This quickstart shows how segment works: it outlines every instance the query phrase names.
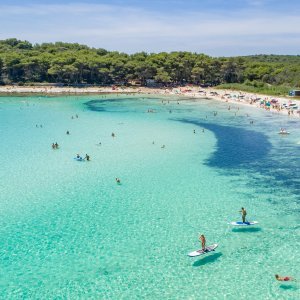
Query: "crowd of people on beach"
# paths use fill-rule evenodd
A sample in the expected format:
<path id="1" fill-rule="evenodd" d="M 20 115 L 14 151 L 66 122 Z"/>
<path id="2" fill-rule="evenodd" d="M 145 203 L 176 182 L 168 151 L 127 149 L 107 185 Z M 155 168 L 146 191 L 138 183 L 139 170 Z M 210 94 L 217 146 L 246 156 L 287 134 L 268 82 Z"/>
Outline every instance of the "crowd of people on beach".
<path id="1" fill-rule="evenodd" d="M 39 87 L 20 87 L 6 86 L 2 92 L 15 93 L 35 93 L 56 94 L 63 93 L 61 94 L 104 93 L 113 93 L 117 95 L 120 93 L 127 94 L 150 94 L 173 95 L 179 95 L 197 98 L 211 98 L 222 101 L 235 103 L 236 102 L 243 104 L 252 105 L 269 111 L 273 111 L 279 113 L 284 113 L 290 116 L 296 116 L 300 117 L 300 111 L 299 106 L 292 98 L 282 97 L 273 97 L 240 91 L 224 90 L 216 89 L 211 87 L 187 86 L 156 88 L 138 87 L 140 88 L 132 87 L 118 87 L 114 86 L 106 87 L 89 87 L 85 88 L 67 87 L 53 87 L 49 86 Z M 72 119 L 79 117 L 77 115 L 72 117 Z M 178 101 L 177 104 L 181 104 Z"/>
<path id="2" fill-rule="evenodd" d="M 256 95 L 256 94 L 239 91 L 225 90 L 218 90 L 211 88 L 200 89 L 197 87 L 192 86 L 190 87 L 166 88 L 162 91 L 163 90 L 159 90 L 155 93 L 167 95 L 179 95 L 191 97 L 196 98 L 211 98 L 222 101 L 234 103 L 238 103 L 250 105 L 254 105 L 257 107 L 264 109 L 268 111 L 274 111 L 278 113 L 284 113 L 290 116 L 296 116 L 300 117 L 300 111 L 299 107 L 296 102 L 291 99 L 283 98 L 278 97 L 278 98 L 262 95 Z"/>

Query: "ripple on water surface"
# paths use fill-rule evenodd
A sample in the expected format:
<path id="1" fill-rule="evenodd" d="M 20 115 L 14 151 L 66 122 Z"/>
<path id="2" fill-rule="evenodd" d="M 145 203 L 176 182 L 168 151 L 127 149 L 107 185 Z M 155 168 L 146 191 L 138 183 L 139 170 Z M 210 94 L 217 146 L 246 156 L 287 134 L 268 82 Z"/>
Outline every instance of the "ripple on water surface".
<path id="1" fill-rule="evenodd" d="M 161 298 L 172 299 L 297 299 L 300 286 L 296 283 L 279 283 L 274 280 L 274 273 L 300 278 L 299 265 L 299 172 L 300 131 L 294 130 L 290 136 L 283 139 L 277 135 L 277 128 L 291 126 L 299 130 L 299 125 L 284 117 L 278 119 L 259 111 L 241 107 L 235 116 L 224 104 L 205 99 L 197 102 L 188 100 L 177 103 L 177 99 L 170 98 L 169 104 L 158 97 L 118 96 L 87 96 L 83 97 L 25 98 L 3 98 L 0 105 L 1 135 L 6 144 L 0 149 L 1 177 L 0 188 L 1 242 L 0 265 L 2 271 L 0 299 L 41 298 L 157 299 Z M 208 243 L 219 243 L 217 250 L 210 255 L 192 259 L 186 253 L 199 248 L 198 233 L 205 233 Z M 238 212 L 241 206 L 246 206 L 249 219 L 259 220 L 258 226 L 251 228 L 231 228 L 227 223 L 241 218 Z M 78 153 L 91 155 L 91 162 L 77 162 L 72 159 Z M 250 128 L 246 110 L 256 122 Z M 51 150 L 51 143 L 58 141 L 60 150 Z M 122 185 L 116 185 L 115 177 L 121 178 Z M 35 124 L 43 124 L 43 128 L 36 128 Z M 66 136 L 66 129 L 72 134 Z M 110 137 L 113 131 L 117 137 Z M 155 113 L 147 113 L 149 108 Z M 70 118 L 78 114 L 79 118 Z"/>

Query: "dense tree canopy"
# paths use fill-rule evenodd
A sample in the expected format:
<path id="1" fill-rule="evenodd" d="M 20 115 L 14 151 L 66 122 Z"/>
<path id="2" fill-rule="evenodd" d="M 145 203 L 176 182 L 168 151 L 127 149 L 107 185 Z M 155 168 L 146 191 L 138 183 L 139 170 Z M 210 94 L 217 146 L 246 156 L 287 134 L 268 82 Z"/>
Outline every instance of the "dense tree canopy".
<path id="1" fill-rule="evenodd" d="M 14 38 L 0 41 L 0 84 L 54 83 L 75 84 L 95 84 L 99 85 L 118 84 L 126 84 L 133 80 L 138 81 L 143 85 L 147 85 L 147 80 L 151 79 L 163 84 L 183 84 L 187 83 L 216 85 L 224 83 L 238 83 L 255 84 L 259 83 L 273 85 L 283 85 L 293 87 L 300 87 L 300 56 L 259 55 L 253 56 L 224 58 L 226 57 L 214 58 L 206 55 L 187 52 L 155 53 L 150 54 L 143 52 L 130 55 L 123 53 L 107 51 L 103 49 L 90 48 L 84 45 L 59 42 L 55 43 L 46 43 L 33 45 L 27 41 L 22 41 Z"/>

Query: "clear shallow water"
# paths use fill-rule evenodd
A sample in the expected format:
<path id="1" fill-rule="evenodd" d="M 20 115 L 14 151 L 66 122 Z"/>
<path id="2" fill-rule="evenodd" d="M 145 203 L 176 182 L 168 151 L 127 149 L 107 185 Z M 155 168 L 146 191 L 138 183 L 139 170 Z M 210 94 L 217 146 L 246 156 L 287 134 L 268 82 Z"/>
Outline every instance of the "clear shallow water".
<path id="1" fill-rule="evenodd" d="M 161 102 L 162 97 L 112 96 L 63 97 L 59 98 L 37 97 L 0 98 L 1 169 L 0 176 L 0 237 L 1 299 L 33 298 L 38 299 L 92 298 L 103 299 L 239 299 L 298 299 L 300 294 L 300 283 L 280 283 L 274 281 L 274 274 L 290 275 L 300 279 L 299 237 L 300 233 L 300 122 L 283 116 L 279 117 L 253 108 L 235 106 L 228 112 L 226 104 L 203 99 L 197 103 L 189 98 L 177 104 L 177 98 L 164 98 L 165 106 Z M 186 253 L 199 248 L 198 233 L 205 233 L 208 243 L 220 243 L 216 253 L 200 258 L 190 259 Z M 238 211 L 242 205 L 247 208 L 249 218 L 261 222 L 256 228 L 232 229 L 227 222 L 240 219 Z M 91 162 L 77 162 L 72 159 L 78 153 L 91 155 Z M 277 134 L 279 127 L 285 127 L 293 133 L 285 138 Z M 60 150 L 51 150 L 51 143 L 58 141 Z M 116 177 L 121 178 L 122 183 L 119 187 L 115 182 Z M 146 113 L 151 108 L 157 113 Z M 36 128 L 36 124 L 42 124 L 43 128 Z M 254 126 L 248 123 L 254 119 Z"/>

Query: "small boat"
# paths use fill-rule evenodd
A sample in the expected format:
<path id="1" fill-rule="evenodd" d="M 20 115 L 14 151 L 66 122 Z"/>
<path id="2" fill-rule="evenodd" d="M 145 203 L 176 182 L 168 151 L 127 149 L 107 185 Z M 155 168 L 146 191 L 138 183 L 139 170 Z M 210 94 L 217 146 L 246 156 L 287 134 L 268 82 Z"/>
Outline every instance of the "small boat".
<path id="1" fill-rule="evenodd" d="M 298 109 L 298 108 L 297 104 L 293 103 L 295 104 L 290 104 L 288 108 L 291 109 Z"/>
<path id="2" fill-rule="evenodd" d="M 281 130 L 277 133 L 283 135 L 287 135 L 291 133 L 285 130 Z"/>
<path id="3" fill-rule="evenodd" d="M 80 157 L 75 157 L 74 160 L 79 161 L 84 161 L 84 158 Z"/>

